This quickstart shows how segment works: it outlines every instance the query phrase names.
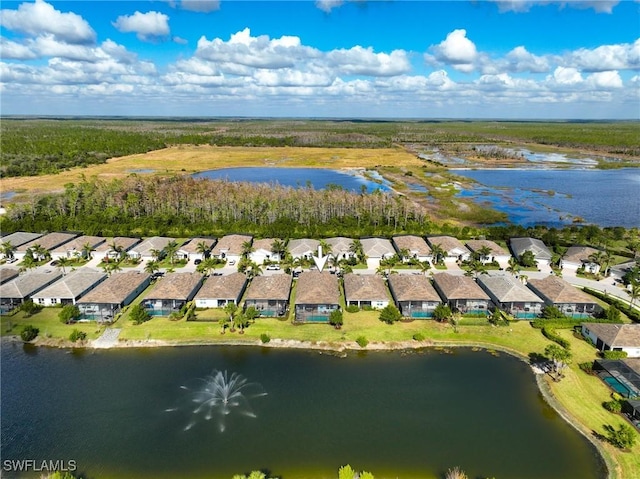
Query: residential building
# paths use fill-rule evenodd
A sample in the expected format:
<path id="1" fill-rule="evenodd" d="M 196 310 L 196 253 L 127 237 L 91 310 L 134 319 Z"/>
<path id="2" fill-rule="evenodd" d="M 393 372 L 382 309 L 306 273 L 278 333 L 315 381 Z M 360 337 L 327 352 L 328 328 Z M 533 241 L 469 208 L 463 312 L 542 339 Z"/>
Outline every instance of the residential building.
<path id="1" fill-rule="evenodd" d="M 465 261 L 469 259 L 470 255 L 470 251 L 456 238 L 449 236 L 433 236 L 426 239 L 432 249 L 437 246 L 443 250 L 446 255 L 443 259 L 445 263 L 454 263 L 458 261 Z"/>
<path id="2" fill-rule="evenodd" d="M 511 276 L 506 275 L 494 276 L 484 274 L 477 277 L 477 283 L 489 296 L 494 306 L 517 319 L 532 319 L 539 316 L 544 305 L 544 301 L 536 295 L 520 281 Z"/>
<path id="3" fill-rule="evenodd" d="M 244 304 L 244 308 L 254 307 L 259 311 L 261 316 L 267 317 L 284 316 L 288 311 L 292 282 L 292 277 L 288 274 L 276 274 L 268 276 L 258 276 L 252 279 L 245 296 Z"/>
<path id="4" fill-rule="evenodd" d="M 525 251 L 531 251 L 539 265 L 549 266 L 552 259 L 552 253 L 542 241 L 536 238 L 524 237 L 519 238 L 511 238 L 509 243 L 513 256 L 519 259 Z"/>
<path id="5" fill-rule="evenodd" d="M 379 275 L 362 275 L 350 273 L 344 276 L 344 283 L 345 301 L 347 306 L 355 305 L 361 308 L 366 308 L 381 309 L 385 307 L 389 304 L 389 293 L 384 281 Z"/>
<path id="6" fill-rule="evenodd" d="M 169 243 L 174 240 L 173 238 L 154 236 L 142 241 L 141 243 L 137 244 L 128 251 L 127 254 L 131 259 L 147 261 L 164 257 L 164 250 Z M 156 255 L 160 253 L 160 257 Z"/>
<path id="7" fill-rule="evenodd" d="M 428 278 L 422 275 L 407 275 L 393 274 L 388 277 L 388 284 L 393 298 L 397 307 L 404 317 L 419 319 L 431 318 L 436 307 L 443 302 Z"/>
<path id="8" fill-rule="evenodd" d="M 243 235 L 233 234 L 221 237 L 211 251 L 211 257 L 235 262 L 239 261 L 243 253 L 243 245 L 247 243 L 251 243 L 253 238 L 249 235 Z"/>
<path id="9" fill-rule="evenodd" d="M 466 247 L 470 250 L 472 254 L 475 253 L 479 255 L 479 260 L 484 264 L 493 262 L 497 262 L 501 267 L 506 267 L 511 256 L 509 252 L 493 241 L 482 239 L 484 240 L 470 240 L 466 242 Z M 480 255 L 479 252 L 485 248 L 490 252 L 486 255 Z"/>
<path id="10" fill-rule="evenodd" d="M 419 236 L 409 235 L 402 235 L 400 236 L 393 236 L 392 241 L 398 254 L 402 259 L 402 261 L 406 262 L 410 260 L 417 260 L 421 262 L 430 261 L 432 260 L 431 249 L 423 238 Z M 406 256 L 401 255 L 403 251 L 407 252 Z"/>
<path id="11" fill-rule="evenodd" d="M 6 268 L 0 268 L 0 284 L 3 284 L 14 279 L 19 276 L 19 270 L 14 268 L 4 267 Z"/>
<path id="12" fill-rule="evenodd" d="M 196 307 L 201 308 L 212 308 L 223 307 L 228 303 L 239 304 L 247 284 L 247 278 L 244 273 L 235 272 L 228 275 L 220 276 L 209 276 L 194 297 Z"/>
<path id="13" fill-rule="evenodd" d="M 209 254 L 216 243 L 216 238 L 192 238 L 181 246 L 176 253 L 175 257 L 180 260 L 194 261 L 195 260 L 201 260 L 205 259 L 205 255 Z M 201 250 L 201 245 L 203 245 L 206 249 L 204 253 Z"/>
<path id="14" fill-rule="evenodd" d="M 8 282 L 0 284 L 0 312 L 5 313 L 10 311 L 30 299 L 36 293 L 58 280 L 62 275 L 60 272 L 52 270 L 46 270 L 42 271 L 35 271 L 24 274 Z"/>
<path id="15" fill-rule="evenodd" d="M 347 260 L 352 258 L 356 255 L 352 250 L 353 241 L 351 238 L 341 237 L 332 237 L 325 240 L 327 244 L 331 247 L 331 256 L 337 261 L 343 260 Z"/>
<path id="16" fill-rule="evenodd" d="M 65 257 L 71 259 L 78 259 L 86 255 L 90 258 L 97 247 L 106 242 L 106 238 L 95 236 L 86 236 L 85 235 L 72 239 L 71 241 L 67 242 L 51 251 L 51 256 L 53 260 Z M 85 252 L 85 246 L 91 250 Z"/>
<path id="17" fill-rule="evenodd" d="M 31 242 L 41 237 L 43 235 L 39 233 L 23 232 L 15 232 L 0 238 L 0 243 L 8 243 L 16 249 L 24 244 Z M 0 259 L 4 258 L 5 256 L 4 252 L 0 251 Z"/>
<path id="18" fill-rule="evenodd" d="M 585 246 L 575 246 L 575 245 L 568 248 L 561 260 L 561 268 L 574 271 L 583 268 L 584 272 L 596 274 L 600 271 L 600 265 L 591 259 L 591 256 L 600 252 L 598 249 Z"/>
<path id="19" fill-rule="evenodd" d="M 486 313 L 488 309 L 490 298 L 471 277 L 455 275 L 444 273 L 438 273 L 433 275 L 434 286 L 444 303 L 448 304 L 451 309 L 459 311 L 464 314 L 477 314 Z"/>
<path id="20" fill-rule="evenodd" d="M 328 272 L 308 271 L 301 274 L 297 281 L 295 304 L 295 322 L 328 322 L 332 312 L 340 308 L 340 292 L 337 276 Z"/>
<path id="21" fill-rule="evenodd" d="M 201 273 L 191 272 L 185 273 L 174 273 L 168 274 L 159 280 L 149 293 L 145 297 L 142 302 L 143 306 L 151 316 L 168 316 L 175 312 L 177 312 L 188 302 L 192 300 L 201 286 L 204 278 Z"/>
<path id="22" fill-rule="evenodd" d="M 115 260 L 125 255 L 135 246 L 141 242 L 141 238 L 123 237 L 115 237 L 106 241 L 97 247 L 95 251 L 96 255 L 101 255 L 106 259 L 111 260 Z"/>
<path id="23" fill-rule="evenodd" d="M 22 260 L 29 250 L 33 250 L 34 247 L 38 245 L 50 253 L 53 250 L 59 246 L 70 241 L 79 235 L 71 233 L 63 233 L 53 232 L 55 233 L 50 233 L 23 244 L 17 248 L 14 254 L 15 258 Z M 35 258 L 33 259 L 40 260 L 44 259 L 44 257 Z"/>
<path id="24" fill-rule="evenodd" d="M 636 426 L 640 426 L 640 358 L 626 358 L 619 360 L 613 360 L 597 359 L 594 363 L 593 370 L 598 376 L 602 380 L 611 388 L 612 391 L 627 399 L 623 405 L 623 413 L 627 415 Z"/>
<path id="25" fill-rule="evenodd" d="M 385 238 L 379 238 L 376 237 L 372 238 L 365 238 L 361 239 L 362 248 L 367 260 L 367 267 L 370 269 L 374 269 L 378 268 L 383 260 L 391 258 L 395 255 L 395 250 L 389 240 Z"/>
<path id="26" fill-rule="evenodd" d="M 588 337 L 595 345 L 598 350 L 603 351 L 625 351 L 630 358 L 640 358 L 640 324 L 622 324 L 600 323 L 582 323 L 581 327 L 583 336 Z"/>
<path id="27" fill-rule="evenodd" d="M 81 315 L 81 320 L 94 320 L 101 323 L 105 322 L 109 323 L 113 321 L 116 315 L 120 312 L 123 307 L 128 305 L 145 290 L 151 281 L 151 275 L 138 271 L 127 271 L 113 274 L 84 296 L 76 303 L 80 309 Z"/>
<path id="28" fill-rule="evenodd" d="M 86 267 L 82 267 L 71 272 L 54 283 L 34 294 L 32 298 L 35 303 L 45 306 L 76 304 L 80 298 L 87 294 L 108 277 L 103 271 Z"/>
<path id="29" fill-rule="evenodd" d="M 296 239 L 290 240 L 287 246 L 287 250 L 293 259 L 304 259 L 309 260 L 313 256 L 317 256 L 318 252 L 319 240 L 304 238 L 306 239 Z M 323 255 L 325 254 L 323 251 Z"/>
<path id="30" fill-rule="evenodd" d="M 277 239 L 270 238 L 254 240 L 253 245 L 253 250 L 249 256 L 250 260 L 260 266 L 266 262 L 280 262 L 282 259 L 279 253 L 272 251 L 272 246 L 275 240 Z"/>
<path id="31" fill-rule="evenodd" d="M 638 259 L 615 265 L 610 268 L 609 272 L 611 277 L 617 281 L 621 281 L 624 275 L 629 272 L 634 268 L 640 268 L 640 257 Z"/>
<path id="32" fill-rule="evenodd" d="M 592 297 L 579 290 L 563 279 L 559 277 L 551 275 L 543 279 L 530 279 L 527 284 L 540 298 L 544 300 L 545 304 L 551 306 L 555 306 L 565 315 L 575 318 L 585 318 L 595 315 L 601 308 Z"/>

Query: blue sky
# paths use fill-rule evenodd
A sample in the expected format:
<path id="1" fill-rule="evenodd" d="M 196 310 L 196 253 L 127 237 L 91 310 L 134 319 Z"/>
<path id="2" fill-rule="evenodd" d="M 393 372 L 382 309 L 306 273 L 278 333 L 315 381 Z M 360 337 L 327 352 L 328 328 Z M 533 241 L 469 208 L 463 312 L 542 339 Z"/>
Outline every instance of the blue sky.
<path id="1" fill-rule="evenodd" d="M 0 15 L 0 85 L 2 114 L 180 116 L 373 117 L 411 118 L 606 119 L 640 119 L 640 2 L 633 0 L 534 0 L 376 1 L 357 0 L 283 1 L 200 0 L 15 2 L 3 0 Z"/>

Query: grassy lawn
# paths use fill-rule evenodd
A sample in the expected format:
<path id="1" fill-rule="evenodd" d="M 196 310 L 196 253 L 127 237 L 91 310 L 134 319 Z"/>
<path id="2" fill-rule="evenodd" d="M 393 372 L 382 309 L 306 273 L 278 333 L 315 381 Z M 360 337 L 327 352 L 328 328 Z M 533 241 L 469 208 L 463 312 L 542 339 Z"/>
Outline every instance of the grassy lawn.
<path id="1" fill-rule="evenodd" d="M 1 336 L 19 335 L 25 325 L 31 325 L 39 329 L 40 337 L 46 338 L 63 339 L 67 339 L 73 330 L 76 329 L 87 333 L 87 339 L 96 339 L 102 332 L 104 328 L 94 323 L 78 323 L 70 325 L 61 323 L 58 316 L 61 309 L 54 307 L 48 307 L 29 317 L 25 317 L 24 312 L 19 312 L 12 316 L 3 316 L 0 318 Z"/>

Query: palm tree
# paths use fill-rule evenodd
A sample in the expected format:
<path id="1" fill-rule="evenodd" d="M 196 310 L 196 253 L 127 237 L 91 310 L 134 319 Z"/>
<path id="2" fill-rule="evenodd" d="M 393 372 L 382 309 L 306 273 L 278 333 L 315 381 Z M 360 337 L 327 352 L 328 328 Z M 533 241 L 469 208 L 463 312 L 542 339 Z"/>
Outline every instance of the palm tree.
<path id="1" fill-rule="evenodd" d="M 179 244 L 175 240 L 171 240 L 165 247 L 163 251 L 165 255 L 169 257 L 170 263 L 170 264 L 174 265 L 175 255 L 179 248 Z"/>
<path id="2" fill-rule="evenodd" d="M 366 258 L 364 253 L 363 246 L 361 240 L 357 239 L 354 239 L 351 244 L 349 250 L 351 252 L 355 255 L 358 260 L 358 262 L 362 263 L 366 262 Z"/>
<path id="3" fill-rule="evenodd" d="M 401 248 L 398 253 L 398 256 L 401 261 L 409 260 L 411 255 L 411 253 L 409 249 L 407 248 Z"/>
<path id="4" fill-rule="evenodd" d="M 23 272 L 28 271 L 36 267 L 37 267 L 36 261 L 35 260 L 32 255 L 26 255 L 21 263 L 20 271 Z"/>
<path id="5" fill-rule="evenodd" d="M 491 255 L 492 251 L 490 247 L 486 245 L 485 245 L 480 248 L 477 251 L 478 260 L 482 262 L 483 263 L 489 262 Z"/>
<path id="6" fill-rule="evenodd" d="M 466 276 L 472 276 L 475 278 L 477 278 L 479 274 L 486 274 L 487 270 L 484 264 L 479 260 L 474 259 L 468 263 L 467 267 L 467 271 L 465 273 Z"/>
<path id="7" fill-rule="evenodd" d="M 163 253 L 162 250 L 155 249 L 151 249 L 150 252 L 151 255 L 154 260 L 159 261 L 160 261 L 161 258 Z"/>
<path id="8" fill-rule="evenodd" d="M 286 242 L 282 240 L 278 239 L 274 239 L 274 240 L 271 245 L 271 252 L 279 256 L 280 260 L 283 260 L 285 255 L 286 249 Z"/>
<path id="9" fill-rule="evenodd" d="M 233 302 L 229 302 L 223 308 L 224 312 L 228 314 L 228 321 L 231 323 L 232 327 L 232 333 L 234 324 L 233 321 L 236 314 L 238 310 L 238 306 Z"/>
<path id="10" fill-rule="evenodd" d="M 50 252 L 39 244 L 34 244 L 30 249 L 35 260 L 38 261 L 46 260 L 51 258 L 50 253 Z"/>
<path id="11" fill-rule="evenodd" d="M 118 245 L 116 241 L 114 239 L 109 246 L 112 252 L 113 251 L 116 255 L 116 260 L 119 261 L 121 260 L 124 254 L 124 249 L 122 246 Z"/>
<path id="12" fill-rule="evenodd" d="M 508 265 L 506 269 L 507 272 L 509 272 L 515 276 L 517 276 L 521 270 L 521 266 L 516 258 L 512 256 L 513 257 L 510 257 L 508 261 Z"/>
<path id="13" fill-rule="evenodd" d="M 196 268 L 197 271 L 206 274 L 204 275 L 209 275 L 214 268 L 215 270 L 215 268 L 217 264 L 215 259 L 213 258 L 207 258 L 202 261 Z"/>
<path id="14" fill-rule="evenodd" d="M 144 267 L 146 273 L 153 274 L 156 272 L 160 270 L 158 261 L 151 260 L 146 263 L 145 268 Z"/>
<path id="15" fill-rule="evenodd" d="M 94 250 L 92 245 L 88 242 L 83 245 L 81 250 L 83 258 L 88 260 L 91 259 L 93 250 Z"/>
<path id="16" fill-rule="evenodd" d="M 420 272 L 425 274 L 426 276 L 427 274 L 427 273 L 431 268 L 431 266 L 429 262 L 425 260 L 426 261 L 419 262 L 418 265 L 420 269 Z"/>
<path id="17" fill-rule="evenodd" d="M 253 248 L 251 240 L 248 240 L 242 243 L 242 255 L 246 258 L 248 258 L 251 253 L 255 251 L 255 249 Z"/>
<path id="18" fill-rule="evenodd" d="M 251 262 L 246 268 L 246 272 L 248 279 L 252 279 L 257 276 L 258 276 L 263 273 L 262 269 L 255 262 Z"/>
<path id="19" fill-rule="evenodd" d="M 324 239 L 319 240 L 319 246 L 321 247 L 323 256 L 331 255 L 332 250 L 332 246 Z"/>
<path id="20" fill-rule="evenodd" d="M 196 252 L 202 255 L 202 260 L 207 259 L 209 255 L 210 249 L 206 242 L 205 241 L 201 241 L 197 244 L 196 251 Z"/>
<path id="21" fill-rule="evenodd" d="M 4 258 L 10 259 L 14 257 L 14 253 L 16 249 L 16 247 L 12 245 L 10 241 L 4 241 L 0 246 L 0 252 L 6 257 Z"/>
<path id="22" fill-rule="evenodd" d="M 108 276 L 111 276 L 112 273 L 123 270 L 122 269 L 122 268 L 118 262 L 113 262 L 109 263 L 106 263 L 103 267 Z"/>
<path id="23" fill-rule="evenodd" d="M 71 259 L 66 256 L 62 256 L 64 257 L 60 257 L 57 261 L 57 267 L 61 269 L 63 275 L 66 275 L 66 268 L 70 266 L 72 262 Z"/>
<path id="24" fill-rule="evenodd" d="M 632 282 L 630 285 L 631 287 L 629 292 L 631 300 L 630 301 L 630 309 L 632 308 L 637 298 L 640 297 L 640 282 Z"/>
<path id="25" fill-rule="evenodd" d="M 440 264 L 447 255 L 448 254 L 444 251 L 443 247 L 437 244 L 433 244 L 431 248 L 432 252 L 432 257 L 435 265 L 436 264 Z"/>

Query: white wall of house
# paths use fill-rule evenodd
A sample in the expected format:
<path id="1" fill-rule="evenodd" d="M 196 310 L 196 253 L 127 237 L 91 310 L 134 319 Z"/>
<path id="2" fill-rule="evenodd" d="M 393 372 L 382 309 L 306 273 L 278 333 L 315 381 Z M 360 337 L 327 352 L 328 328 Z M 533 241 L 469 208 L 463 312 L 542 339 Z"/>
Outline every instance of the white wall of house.
<path id="1" fill-rule="evenodd" d="M 280 255 L 269 250 L 262 249 L 258 249 L 250 254 L 250 259 L 258 265 L 263 264 L 267 261 L 275 261 L 277 262 L 281 260 Z"/>
<path id="2" fill-rule="evenodd" d="M 640 357 L 640 346 L 617 346 L 612 350 L 621 350 L 627 352 L 628 357 L 632 358 L 636 358 Z M 581 329 L 583 336 L 587 337 L 595 344 L 597 344 L 598 337 L 593 331 L 589 330 L 587 326 L 583 325 Z"/>
<path id="3" fill-rule="evenodd" d="M 225 306 L 227 304 L 227 300 L 223 300 L 208 298 L 195 299 L 195 306 L 198 308 L 216 308 Z M 234 302 L 236 301 L 231 301 Z"/>

